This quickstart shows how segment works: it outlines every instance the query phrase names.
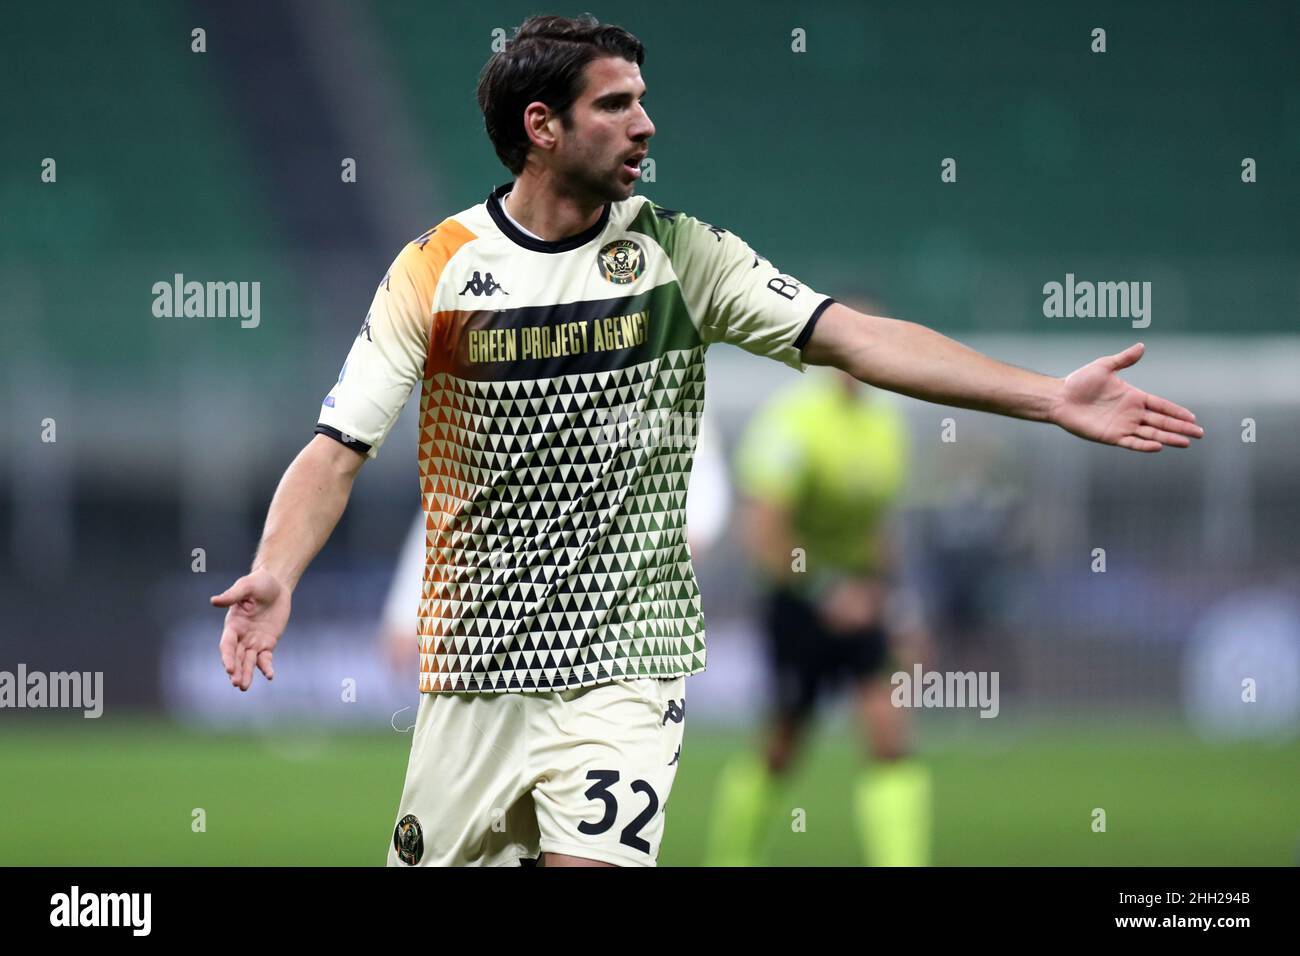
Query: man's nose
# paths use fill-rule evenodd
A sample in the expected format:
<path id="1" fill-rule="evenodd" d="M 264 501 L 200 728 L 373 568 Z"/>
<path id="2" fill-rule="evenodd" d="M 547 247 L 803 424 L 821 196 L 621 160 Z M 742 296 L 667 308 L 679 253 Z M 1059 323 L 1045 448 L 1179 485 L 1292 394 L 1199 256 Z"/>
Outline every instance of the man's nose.
<path id="1" fill-rule="evenodd" d="M 639 107 L 641 115 L 635 124 L 631 133 L 633 139 L 648 139 L 654 135 L 655 131 L 655 127 L 643 107 Z"/>

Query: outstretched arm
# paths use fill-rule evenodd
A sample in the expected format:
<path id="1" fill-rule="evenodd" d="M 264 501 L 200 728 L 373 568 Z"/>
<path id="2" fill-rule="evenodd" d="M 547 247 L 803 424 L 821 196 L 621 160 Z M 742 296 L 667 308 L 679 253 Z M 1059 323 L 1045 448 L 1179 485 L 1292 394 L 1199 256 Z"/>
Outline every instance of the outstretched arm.
<path id="1" fill-rule="evenodd" d="M 317 434 L 284 473 L 270 506 L 262 540 L 251 571 L 221 594 L 209 598 L 213 606 L 229 608 L 220 641 L 221 659 L 233 685 L 246 692 L 252 683 L 255 667 L 269 680 L 273 677 L 272 652 L 289 619 L 291 594 L 305 569 L 331 534 L 347 504 L 354 478 L 366 458 L 331 438 Z"/>
<path id="2" fill-rule="evenodd" d="M 1061 380 L 996 361 L 935 331 L 915 323 L 860 313 L 836 302 L 821 315 L 801 355 L 807 364 L 836 366 L 864 382 L 926 401 L 1055 424 L 1082 438 L 1144 452 L 1158 452 L 1163 446 L 1185 447 L 1204 433 L 1189 410 L 1136 388 L 1120 379 L 1116 373 L 1138 362 L 1145 349 L 1141 342 L 1115 355 L 1100 357 Z"/>

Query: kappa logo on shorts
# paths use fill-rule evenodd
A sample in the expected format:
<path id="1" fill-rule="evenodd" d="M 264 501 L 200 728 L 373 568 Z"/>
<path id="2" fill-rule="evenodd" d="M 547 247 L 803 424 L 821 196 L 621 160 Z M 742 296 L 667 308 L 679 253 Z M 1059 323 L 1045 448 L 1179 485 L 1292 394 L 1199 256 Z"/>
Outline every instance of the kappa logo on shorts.
<path id="1" fill-rule="evenodd" d="M 422 857 L 424 847 L 421 826 L 415 815 L 409 813 L 399 821 L 395 828 L 393 839 L 394 848 L 400 860 L 409 865 L 416 865 Z"/>
<path id="2" fill-rule="evenodd" d="M 669 720 L 675 723 L 681 723 L 684 719 L 686 712 L 686 702 L 684 697 L 679 705 L 676 700 L 670 699 L 662 720 L 661 726 L 666 726 Z"/>

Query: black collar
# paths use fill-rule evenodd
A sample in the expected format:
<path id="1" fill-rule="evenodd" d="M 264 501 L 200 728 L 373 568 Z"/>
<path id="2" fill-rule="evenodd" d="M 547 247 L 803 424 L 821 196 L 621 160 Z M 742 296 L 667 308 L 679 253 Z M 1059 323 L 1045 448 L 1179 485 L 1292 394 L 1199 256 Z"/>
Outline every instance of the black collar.
<path id="1" fill-rule="evenodd" d="M 489 196 L 486 204 L 489 214 L 500 230 L 515 243 L 529 250 L 546 253 L 560 253 L 581 247 L 595 238 L 603 232 L 610 216 L 611 204 L 606 203 L 597 222 L 582 232 L 558 241 L 547 241 L 535 238 L 521 231 L 510 221 L 501 206 L 501 198 L 513 189 L 514 183 L 509 182 L 495 188 Z"/>

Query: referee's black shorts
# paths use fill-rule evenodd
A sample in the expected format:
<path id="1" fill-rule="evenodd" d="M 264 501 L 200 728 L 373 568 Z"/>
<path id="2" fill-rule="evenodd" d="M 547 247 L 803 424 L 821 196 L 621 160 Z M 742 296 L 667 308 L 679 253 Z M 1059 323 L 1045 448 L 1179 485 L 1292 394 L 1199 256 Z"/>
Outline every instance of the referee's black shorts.
<path id="1" fill-rule="evenodd" d="M 815 607 L 807 600 L 782 588 L 768 593 L 765 626 L 775 694 L 774 706 L 777 718 L 800 721 L 808 717 L 822 695 L 845 683 L 857 683 L 884 670 L 889 664 L 889 644 L 886 629 L 876 626 L 861 631 L 837 633 L 824 628 Z"/>

